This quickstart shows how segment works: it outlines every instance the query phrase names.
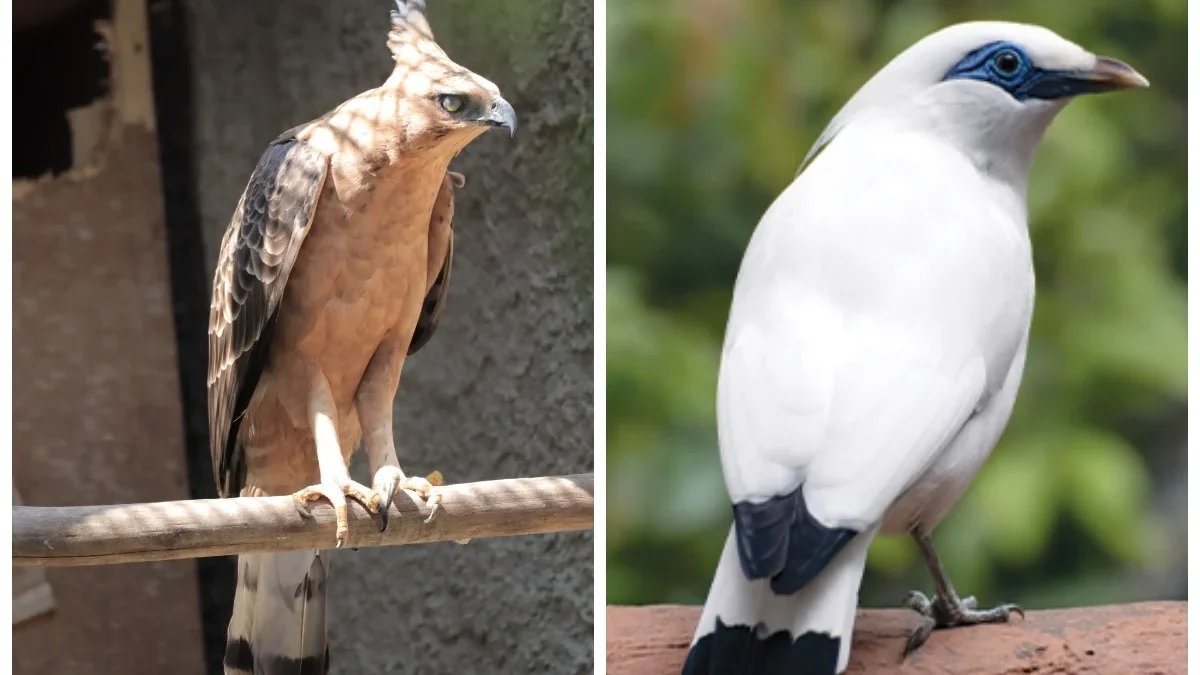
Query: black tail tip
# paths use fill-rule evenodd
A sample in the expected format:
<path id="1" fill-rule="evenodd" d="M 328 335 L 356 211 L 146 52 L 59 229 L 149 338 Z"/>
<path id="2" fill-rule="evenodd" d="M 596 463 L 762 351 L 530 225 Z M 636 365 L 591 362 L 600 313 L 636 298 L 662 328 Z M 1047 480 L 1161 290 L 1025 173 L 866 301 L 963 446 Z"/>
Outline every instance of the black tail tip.
<path id="1" fill-rule="evenodd" d="M 267 654 L 256 659 L 253 646 L 248 640 L 242 637 L 229 637 L 223 664 L 226 672 L 264 673 L 270 675 L 327 675 L 329 668 L 329 650 L 327 645 L 322 656 L 312 656 L 296 657 Z"/>
<path id="2" fill-rule="evenodd" d="M 704 636 L 693 645 L 688 654 L 681 675 L 836 675 L 842 638 L 823 633 L 807 632 L 793 640 L 789 631 L 782 630 L 771 633 L 762 623 L 753 628 L 746 625 L 726 625 L 718 618 L 714 632 Z"/>

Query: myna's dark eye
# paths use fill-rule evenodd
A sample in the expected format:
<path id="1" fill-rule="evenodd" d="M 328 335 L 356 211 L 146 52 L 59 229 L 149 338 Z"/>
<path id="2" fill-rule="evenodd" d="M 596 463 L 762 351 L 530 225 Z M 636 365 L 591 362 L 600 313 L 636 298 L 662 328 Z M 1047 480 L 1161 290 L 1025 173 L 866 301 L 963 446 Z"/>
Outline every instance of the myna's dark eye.
<path id="1" fill-rule="evenodd" d="M 446 111 L 450 113 L 455 113 L 461 110 L 464 105 L 463 99 L 461 97 L 454 95 L 440 95 L 438 98 L 439 105 Z"/>
<path id="2" fill-rule="evenodd" d="M 1020 56 L 1013 51 L 1009 50 L 1002 50 L 995 55 L 993 61 L 996 69 L 1001 75 L 1010 76 L 1014 74 L 1019 70 L 1021 63 Z"/>

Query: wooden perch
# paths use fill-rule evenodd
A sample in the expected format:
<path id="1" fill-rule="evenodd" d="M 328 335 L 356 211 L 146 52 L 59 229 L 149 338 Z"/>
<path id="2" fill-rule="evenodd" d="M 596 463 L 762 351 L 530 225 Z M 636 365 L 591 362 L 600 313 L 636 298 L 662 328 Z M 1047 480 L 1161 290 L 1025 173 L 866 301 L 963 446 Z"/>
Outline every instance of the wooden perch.
<path id="1" fill-rule="evenodd" d="M 1028 612 L 1025 621 L 1016 616 L 1012 623 L 937 631 L 918 651 L 901 662 L 905 639 L 916 618 L 913 612 L 905 610 L 860 610 L 857 616 L 848 675 L 1004 675 L 1016 673 L 1040 673 L 1104 675 L 1184 675 L 1187 671 L 1187 604 L 1183 602 L 1160 602 Z M 678 675 L 699 619 L 700 607 L 664 606 L 607 608 L 607 674 L 612 675 Z"/>
<path id="2" fill-rule="evenodd" d="M 332 548 L 335 540 L 334 509 L 325 500 L 310 504 L 311 516 L 302 516 L 289 496 L 74 507 L 13 507 L 13 566 L 73 566 L 111 564 L 289 550 Z M 439 487 L 443 502 L 434 519 L 426 525 L 424 512 L 415 499 L 398 496 L 393 504 L 387 532 L 379 533 L 379 517 L 350 499 L 350 533 L 346 547 L 369 547 L 590 529 L 593 525 L 593 474 L 497 480 Z"/>

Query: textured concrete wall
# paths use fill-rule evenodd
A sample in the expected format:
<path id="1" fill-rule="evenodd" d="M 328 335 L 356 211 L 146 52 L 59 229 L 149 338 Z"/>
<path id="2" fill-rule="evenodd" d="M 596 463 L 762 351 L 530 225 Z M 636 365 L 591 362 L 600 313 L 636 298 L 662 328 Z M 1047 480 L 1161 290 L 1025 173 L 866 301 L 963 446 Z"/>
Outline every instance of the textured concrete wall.
<path id="1" fill-rule="evenodd" d="M 520 127 L 516 140 L 491 132 L 472 144 L 452 166 L 467 175 L 467 187 L 456 194 L 456 258 L 449 304 L 435 339 L 406 365 L 396 405 L 398 446 L 402 464 L 413 474 L 440 468 L 449 482 L 592 471 L 592 6 L 587 2 L 554 0 L 507 3 L 460 0 L 430 0 L 431 21 L 440 42 L 453 59 L 493 80 L 518 111 Z M 592 535 L 579 533 L 347 552 L 334 561 L 332 672 L 479 673 L 583 673 L 592 671 L 593 575 Z M 198 167 L 208 269 L 214 264 L 217 243 L 261 149 L 279 132 L 320 115 L 349 96 L 380 84 L 392 67 L 385 43 L 390 3 L 385 0 L 267 3 L 226 0 L 190 4 L 195 60 Z M 351 471 L 364 480 L 368 475 L 361 455 Z"/>

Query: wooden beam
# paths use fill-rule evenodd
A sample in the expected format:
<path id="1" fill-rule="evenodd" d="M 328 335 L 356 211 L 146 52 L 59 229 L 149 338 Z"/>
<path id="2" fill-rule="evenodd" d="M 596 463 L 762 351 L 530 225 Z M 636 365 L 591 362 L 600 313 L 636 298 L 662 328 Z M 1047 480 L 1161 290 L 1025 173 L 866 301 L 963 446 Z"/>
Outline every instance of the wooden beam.
<path id="1" fill-rule="evenodd" d="M 1156 602 L 1133 604 L 1030 611 L 1024 621 L 1017 617 L 1009 623 L 936 631 L 929 641 L 906 659 L 902 660 L 905 638 L 917 619 L 913 611 L 893 609 L 858 610 L 847 675 L 1005 675 L 1015 673 L 1055 673 L 1061 675 L 1185 675 L 1187 671 L 1187 602 Z M 607 607 L 607 672 L 614 675 L 678 675 L 695 631 L 701 608 L 670 605 L 639 607 Z"/>
<path id="2" fill-rule="evenodd" d="M 310 504 L 312 516 L 302 516 L 288 496 L 97 506 L 63 507 L 13 507 L 13 566 L 72 566 L 112 564 L 276 551 L 332 548 L 335 540 L 334 510 L 324 500 Z M 432 523 L 424 523 L 423 506 L 414 498 L 398 497 L 391 507 L 388 531 L 379 533 L 379 517 L 350 499 L 350 533 L 346 547 L 383 546 L 591 529 L 593 525 L 593 474 L 563 476 L 496 480 L 439 487 L 443 503 Z"/>

